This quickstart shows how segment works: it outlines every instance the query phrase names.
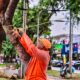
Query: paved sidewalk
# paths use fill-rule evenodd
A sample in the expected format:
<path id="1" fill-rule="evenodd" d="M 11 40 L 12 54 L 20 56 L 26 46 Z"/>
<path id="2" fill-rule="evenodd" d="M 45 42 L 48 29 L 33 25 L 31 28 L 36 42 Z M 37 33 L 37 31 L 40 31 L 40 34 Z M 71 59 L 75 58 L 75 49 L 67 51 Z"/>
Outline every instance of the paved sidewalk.
<path id="1" fill-rule="evenodd" d="M 51 67 L 52 70 L 60 71 L 60 67 Z M 80 70 L 75 70 L 74 74 L 75 73 L 80 73 Z"/>
<path id="2" fill-rule="evenodd" d="M 48 76 L 47 76 L 47 80 L 65 80 L 58 77 Z"/>

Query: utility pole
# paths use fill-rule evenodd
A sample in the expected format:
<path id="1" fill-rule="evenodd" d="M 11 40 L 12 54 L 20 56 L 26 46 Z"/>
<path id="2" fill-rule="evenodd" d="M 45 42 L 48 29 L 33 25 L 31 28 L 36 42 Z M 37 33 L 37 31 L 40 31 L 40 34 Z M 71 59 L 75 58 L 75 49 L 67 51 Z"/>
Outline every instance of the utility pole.
<path id="1" fill-rule="evenodd" d="M 70 37 L 69 35 L 70 39 L 70 46 L 69 59 L 69 67 L 71 76 L 72 78 L 72 59 L 73 47 L 73 29 L 71 18 L 72 19 L 71 15 L 72 17 L 71 12 L 70 10 Z"/>
<path id="2" fill-rule="evenodd" d="M 40 17 L 43 11 L 48 11 L 45 9 L 43 9 L 39 11 L 38 15 L 37 26 L 37 43 L 38 45 L 38 41 L 40 30 Z"/>
<path id="3" fill-rule="evenodd" d="M 70 29 L 69 33 L 70 31 L 69 37 L 70 43 L 69 47 L 70 45 L 69 52 L 69 68 L 71 76 L 72 76 L 72 59 L 73 47 L 73 30 L 72 21 L 71 21 L 72 19 L 71 15 L 72 17 L 71 10 L 70 12 Z M 39 33 L 40 21 L 40 17 L 39 19 L 41 12 L 41 10 L 38 14 L 38 21 L 37 34 L 37 41 L 38 43 Z M 54 11 L 59 12 L 66 11 L 68 10 L 47 10 L 50 11 Z"/>
<path id="4" fill-rule="evenodd" d="M 38 44 L 39 32 L 40 32 L 39 27 L 40 29 L 40 15 L 42 12 L 41 10 L 38 14 L 38 18 L 37 27 L 37 44 Z"/>
<path id="5" fill-rule="evenodd" d="M 25 33 L 28 27 L 27 26 L 27 20 L 28 22 L 27 17 L 28 4 L 28 0 L 23 0 L 23 29 Z M 25 70 L 24 72 L 25 68 L 23 62 L 21 62 L 21 78 L 25 77 L 24 76 Z"/>
<path id="6" fill-rule="evenodd" d="M 27 4 L 28 1 L 27 0 L 23 0 L 23 28 L 26 33 L 27 25 L 27 15 L 28 3 Z"/>
<path id="7" fill-rule="evenodd" d="M 39 23 L 40 25 L 39 20 L 39 13 L 38 15 L 38 19 L 37 30 L 37 44 L 38 46 L 38 42 L 39 34 Z"/>

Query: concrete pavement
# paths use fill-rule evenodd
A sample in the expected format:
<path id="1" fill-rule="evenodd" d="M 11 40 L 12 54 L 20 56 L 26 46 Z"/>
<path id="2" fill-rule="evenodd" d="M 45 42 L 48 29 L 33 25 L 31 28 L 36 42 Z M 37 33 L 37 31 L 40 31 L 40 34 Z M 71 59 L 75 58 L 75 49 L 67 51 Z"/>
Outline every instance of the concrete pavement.
<path id="1" fill-rule="evenodd" d="M 47 80 L 56 80 L 55 77 L 49 76 L 47 76 Z"/>
<path id="2" fill-rule="evenodd" d="M 47 79 L 48 80 L 65 80 L 60 78 L 61 77 L 57 77 L 49 76 L 48 74 Z"/>
<path id="3" fill-rule="evenodd" d="M 60 68 L 58 67 L 51 67 L 52 70 L 60 71 Z M 75 70 L 74 74 L 75 73 L 80 73 L 80 70 Z"/>

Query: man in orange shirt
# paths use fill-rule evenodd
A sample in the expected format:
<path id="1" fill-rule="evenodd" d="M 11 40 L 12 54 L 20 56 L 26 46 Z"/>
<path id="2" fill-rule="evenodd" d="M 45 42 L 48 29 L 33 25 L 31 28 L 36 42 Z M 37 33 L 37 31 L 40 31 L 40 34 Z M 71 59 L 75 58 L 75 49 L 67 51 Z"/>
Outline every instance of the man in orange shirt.
<path id="1" fill-rule="evenodd" d="M 49 42 L 50 41 L 44 38 L 42 39 L 38 39 L 38 43 L 36 47 L 26 33 L 23 33 L 21 37 L 19 33 L 16 29 L 15 32 L 13 29 L 13 34 L 12 35 L 16 37 L 16 39 L 17 37 L 19 41 L 24 48 L 27 54 L 28 53 L 31 57 L 31 58 L 28 64 L 27 68 L 25 72 L 26 72 L 25 75 L 25 80 L 47 80 L 46 73 L 47 68 L 49 63 L 50 58 L 49 53 L 49 48 L 51 48 L 51 43 Z"/>

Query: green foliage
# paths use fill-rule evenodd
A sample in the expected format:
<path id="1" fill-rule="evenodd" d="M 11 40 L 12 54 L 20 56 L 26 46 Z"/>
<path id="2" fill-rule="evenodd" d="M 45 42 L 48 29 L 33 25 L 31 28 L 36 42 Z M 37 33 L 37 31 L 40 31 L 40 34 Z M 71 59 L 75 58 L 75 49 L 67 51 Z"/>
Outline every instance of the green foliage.
<path id="1" fill-rule="evenodd" d="M 2 46 L 2 52 L 6 57 L 10 56 L 15 55 L 16 52 L 15 51 L 11 43 L 10 43 L 8 38 L 5 38 L 7 39 L 3 41 Z"/>
<path id="2" fill-rule="evenodd" d="M 27 32 L 30 37 L 33 38 L 33 35 L 37 35 L 37 27 L 38 15 L 41 10 L 42 10 L 41 7 L 39 9 L 39 5 L 31 9 L 29 8 L 27 11 L 28 18 L 27 16 L 28 20 L 28 25 L 27 23 L 28 27 L 28 31 Z M 49 22 L 49 17 L 50 19 L 48 11 L 42 11 L 42 12 L 40 16 L 40 35 L 43 35 L 41 34 L 46 35 L 50 35 L 50 31 L 49 27 L 48 27 L 50 23 Z M 21 27 L 22 25 L 22 12 L 23 11 L 16 9 L 13 20 L 13 25 L 17 27 Z M 22 2 L 19 2 L 18 7 L 22 8 Z M 42 6 L 42 5 L 41 4 L 41 6 Z"/>
<path id="3" fill-rule="evenodd" d="M 57 9 L 60 9 L 61 6 L 62 9 L 66 9 L 71 11 L 72 15 L 73 21 L 75 21 L 75 19 L 79 20 L 79 17 L 78 17 L 80 6 L 79 5 L 80 1 L 78 0 L 40 0 L 38 5 L 30 9 L 30 7 L 27 11 L 28 18 L 27 16 L 28 20 L 27 18 L 28 24 L 27 23 L 28 27 L 28 31 L 27 32 L 30 37 L 33 38 L 33 35 L 37 35 L 37 31 L 38 17 L 39 12 L 42 11 L 39 17 L 40 19 L 40 31 L 39 35 L 50 35 L 50 31 L 51 31 L 49 27 L 51 25 L 49 21 L 50 17 L 57 11 L 53 12 L 55 11 L 50 12 L 52 13 L 48 13 L 48 11 L 43 10 L 43 6 L 44 7 L 47 9 L 50 7 L 52 7 L 53 10 Z M 22 10 L 16 9 L 13 20 L 13 25 L 17 27 L 21 27 L 22 25 Z M 22 2 L 19 2 L 18 7 L 21 7 L 22 9 L 23 4 L 22 6 Z"/>
<path id="4" fill-rule="evenodd" d="M 36 30 L 37 32 L 36 28 L 37 30 L 37 18 L 39 11 L 41 11 L 43 7 L 49 8 L 47 7 L 52 7 L 53 10 L 58 9 L 59 9 L 59 6 L 63 7 L 64 9 L 71 10 L 72 14 L 73 13 L 72 17 L 78 18 L 76 19 L 79 20 L 78 13 L 79 15 L 80 4 L 80 0 L 40 0 L 38 5 L 31 9 L 30 8 L 27 10 L 28 14 L 28 24 L 29 28 L 28 26 L 30 33 L 29 31 L 29 36 L 31 32 L 31 35 L 33 35 L 37 33 Z M 13 25 L 17 27 L 21 27 L 22 25 L 22 11 L 18 9 L 16 9 L 13 20 Z M 44 23 L 49 21 L 50 17 L 53 15 L 54 11 L 50 13 L 43 11 L 42 10 L 42 14 L 40 16 L 40 23 Z M 46 32 L 48 30 L 49 33 L 50 31 L 48 27 L 49 23 L 47 23 L 40 26 L 40 35 L 44 34 L 44 32 Z M 22 7 L 23 6 L 21 1 L 20 3 L 19 1 L 18 7 Z M 44 29 L 45 26 L 45 31 L 42 29 Z M 67 7 L 64 7 L 65 6 Z"/>
<path id="5" fill-rule="evenodd" d="M 80 15 L 79 17 L 80 13 L 80 0 L 65 0 L 66 5 L 66 9 L 71 11 L 72 16 L 71 14 L 73 21 L 74 22 L 76 22 L 76 19 L 78 23 L 80 20 Z"/>
<path id="6" fill-rule="evenodd" d="M 28 10 L 28 16 L 29 14 L 28 19 L 29 20 L 28 27 L 29 25 L 28 30 L 29 30 L 28 33 L 31 34 L 32 32 L 32 36 L 37 34 L 37 30 L 38 22 L 38 16 L 40 11 L 41 11 L 38 7 L 34 7 L 33 9 Z M 45 11 L 43 9 L 39 17 L 40 21 L 40 26 L 39 24 L 40 28 L 40 32 L 39 35 L 45 35 L 43 34 L 48 35 L 50 35 L 49 22 L 49 15 L 48 11 Z"/>
<path id="7" fill-rule="evenodd" d="M 67 9 L 70 9 L 73 13 L 78 14 L 80 7 L 80 0 L 66 0 L 67 5 L 66 3 Z"/>
<path id="8" fill-rule="evenodd" d="M 52 7 L 53 10 L 58 9 L 60 9 L 59 7 L 60 5 L 62 10 L 63 8 L 65 11 L 65 9 L 72 12 L 71 13 L 71 14 L 73 22 L 76 22 L 77 19 L 77 23 L 80 19 L 80 15 L 79 17 L 80 13 L 80 0 L 40 0 L 40 2 L 39 6 L 42 7 L 43 7 L 43 6 L 48 8 L 49 6 Z M 55 12 L 56 12 L 57 11 L 55 11 Z M 53 12 L 54 12 L 54 11 L 53 11 Z"/>
<path id="9" fill-rule="evenodd" d="M 13 25 L 17 27 L 21 27 L 22 25 L 22 10 L 17 9 L 22 7 L 22 2 L 18 2 L 20 3 L 18 4 L 14 14 L 13 21 Z"/>
<path id="10" fill-rule="evenodd" d="M 49 8 L 47 7 L 52 7 L 52 9 L 55 9 L 53 10 L 58 9 L 59 5 L 62 5 L 63 1 L 64 0 L 40 0 L 39 8 L 40 6 L 41 8 L 44 7 Z"/>
<path id="11" fill-rule="evenodd" d="M 37 35 L 37 31 L 38 17 L 39 12 L 41 11 L 41 13 L 39 17 L 40 19 L 40 31 L 39 35 L 50 35 L 50 30 L 49 26 L 50 24 L 49 20 L 52 15 L 52 11 L 51 13 L 47 13 L 49 12 L 41 9 L 44 7 L 49 8 L 47 7 L 52 6 L 54 9 L 55 5 L 57 8 L 60 1 L 61 3 L 61 0 L 55 1 L 57 0 L 40 0 L 39 5 L 34 7 L 35 8 L 30 9 L 30 7 L 27 11 L 28 18 L 27 16 L 28 20 L 28 25 L 27 23 L 28 27 L 28 31 L 27 32 L 28 34 L 32 39 L 33 35 Z M 22 23 L 22 11 L 16 9 L 13 20 L 13 25 L 17 27 L 21 27 Z M 19 1 L 18 7 L 22 7 L 22 3 L 20 2 Z"/>

